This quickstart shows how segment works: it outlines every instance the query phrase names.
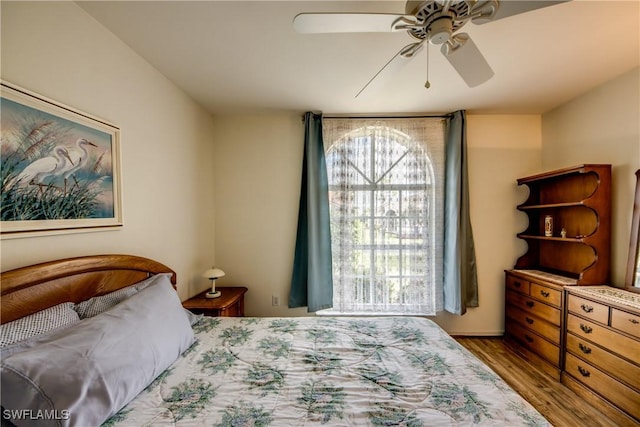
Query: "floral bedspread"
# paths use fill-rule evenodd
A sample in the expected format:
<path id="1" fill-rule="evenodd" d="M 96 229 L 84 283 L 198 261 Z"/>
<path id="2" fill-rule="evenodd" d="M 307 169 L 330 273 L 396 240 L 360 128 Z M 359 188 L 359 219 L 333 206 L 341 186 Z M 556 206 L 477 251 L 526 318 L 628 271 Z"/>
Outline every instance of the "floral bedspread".
<path id="1" fill-rule="evenodd" d="M 350 426 L 359 425 L 382 426 L 548 426 L 547 421 L 495 374 L 430 320 L 410 317 L 369 318 L 319 317 L 287 318 L 204 318 L 194 325 L 197 342 L 137 397 L 103 425 L 112 426 Z"/>

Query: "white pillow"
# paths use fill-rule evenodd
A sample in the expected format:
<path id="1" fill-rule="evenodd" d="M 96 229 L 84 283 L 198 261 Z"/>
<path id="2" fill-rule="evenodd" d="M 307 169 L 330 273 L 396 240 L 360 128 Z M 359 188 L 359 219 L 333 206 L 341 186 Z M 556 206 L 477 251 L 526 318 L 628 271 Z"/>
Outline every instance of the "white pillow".
<path id="1" fill-rule="evenodd" d="M 133 285 L 137 291 L 141 291 L 146 288 L 150 286 L 161 282 L 165 282 L 165 281 L 170 283 L 170 278 L 171 280 L 172 273 L 160 273 L 150 276 L 150 277 L 139 282 Z"/>

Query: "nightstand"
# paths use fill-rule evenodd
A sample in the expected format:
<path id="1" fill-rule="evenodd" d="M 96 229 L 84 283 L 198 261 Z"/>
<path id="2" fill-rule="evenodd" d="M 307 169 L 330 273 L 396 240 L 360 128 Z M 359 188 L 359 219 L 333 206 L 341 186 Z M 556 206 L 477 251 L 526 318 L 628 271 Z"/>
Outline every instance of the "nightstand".
<path id="1" fill-rule="evenodd" d="M 210 290 L 208 289 L 193 297 L 183 302 L 183 307 L 196 314 L 203 314 L 207 316 L 218 317 L 244 317 L 244 294 L 249 290 L 245 287 L 216 287 L 216 290 L 221 291 L 221 297 L 210 299 L 204 295 Z"/>

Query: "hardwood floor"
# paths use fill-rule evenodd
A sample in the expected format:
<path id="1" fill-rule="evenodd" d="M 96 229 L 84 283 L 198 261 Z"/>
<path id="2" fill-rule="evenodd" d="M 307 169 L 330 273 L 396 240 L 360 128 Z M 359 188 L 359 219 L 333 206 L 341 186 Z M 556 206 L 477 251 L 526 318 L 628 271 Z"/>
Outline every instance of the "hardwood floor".
<path id="1" fill-rule="evenodd" d="M 500 337 L 454 337 L 457 341 L 488 365 L 514 389 L 528 401 L 556 427 L 571 427 L 575 426 L 588 427 L 619 427 L 615 423 L 579 398 L 575 393 L 537 369 L 531 366 L 523 359 L 506 347 Z"/>

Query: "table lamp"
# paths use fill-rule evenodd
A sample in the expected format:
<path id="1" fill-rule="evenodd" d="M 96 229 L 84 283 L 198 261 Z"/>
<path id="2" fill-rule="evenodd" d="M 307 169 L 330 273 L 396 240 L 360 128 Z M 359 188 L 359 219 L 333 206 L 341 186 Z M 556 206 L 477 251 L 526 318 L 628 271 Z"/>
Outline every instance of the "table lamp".
<path id="1" fill-rule="evenodd" d="M 212 268 L 205 271 L 202 276 L 211 280 L 211 290 L 205 294 L 206 298 L 216 298 L 221 295 L 221 291 L 216 291 L 215 286 L 216 279 L 225 276 L 225 272 L 220 269 L 216 268 Z"/>

